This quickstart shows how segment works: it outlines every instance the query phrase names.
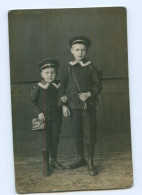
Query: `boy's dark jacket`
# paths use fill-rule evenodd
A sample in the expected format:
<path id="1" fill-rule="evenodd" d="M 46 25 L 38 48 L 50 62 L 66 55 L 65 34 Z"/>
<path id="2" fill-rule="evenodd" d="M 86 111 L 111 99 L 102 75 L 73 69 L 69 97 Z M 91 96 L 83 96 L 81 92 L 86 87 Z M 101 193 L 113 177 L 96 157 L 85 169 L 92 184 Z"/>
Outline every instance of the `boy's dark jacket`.
<path id="1" fill-rule="evenodd" d="M 60 86 L 60 82 L 56 80 L 52 83 L 51 84 L 47 84 L 44 80 L 42 80 L 33 87 L 31 94 L 31 108 L 33 116 L 33 118 L 37 118 L 39 113 L 44 113 L 46 119 L 51 120 L 56 120 L 60 115 L 61 117 L 61 109 L 58 105 L 58 95 Z"/>
<path id="2" fill-rule="evenodd" d="M 92 62 L 86 59 L 83 59 L 81 63 L 81 65 L 76 61 L 75 60 L 71 61 L 67 67 L 64 67 L 62 74 L 61 86 L 60 89 L 59 96 L 59 100 L 65 93 L 67 96 L 68 102 L 68 106 L 72 109 L 82 109 L 84 108 L 84 104 L 80 99 L 78 96 L 78 95 L 80 92 L 78 88 L 74 78 L 73 75 L 74 74 L 77 81 L 81 90 L 81 92 L 89 92 L 92 94 L 91 95 L 86 102 L 88 104 L 88 108 L 90 104 L 98 106 L 97 105 L 98 100 L 97 96 L 100 92 L 102 89 L 102 76 L 101 71 L 98 71 L 96 67 L 92 64 Z M 64 105 L 64 103 L 61 104 Z"/>

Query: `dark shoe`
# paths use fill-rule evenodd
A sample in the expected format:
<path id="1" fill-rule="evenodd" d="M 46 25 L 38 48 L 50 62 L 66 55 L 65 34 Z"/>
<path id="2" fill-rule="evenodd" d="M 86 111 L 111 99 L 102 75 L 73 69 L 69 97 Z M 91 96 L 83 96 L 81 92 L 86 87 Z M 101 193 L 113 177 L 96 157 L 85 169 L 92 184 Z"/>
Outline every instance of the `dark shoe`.
<path id="1" fill-rule="evenodd" d="M 43 176 L 46 177 L 50 176 L 52 171 L 51 170 L 50 164 L 45 162 L 44 163 L 43 172 Z"/>
<path id="2" fill-rule="evenodd" d="M 47 177 L 51 175 L 51 168 L 49 162 L 49 151 L 42 151 L 43 161 L 44 161 L 43 164 L 44 162 L 43 171 L 43 176 Z"/>
<path id="3" fill-rule="evenodd" d="M 70 165 L 69 166 L 70 169 L 74 169 L 84 166 L 86 166 L 86 161 L 84 157 L 80 157 L 80 155 L 76 161 L 75 161 Z"/>
<path id="4" fill-rule="evenodd" d="M 87 147 L 88 156 L 87 165 L 88 171 L 91 176 L 93 176 L 97 175 L 97 172 L 98 174 L 96 167 L 95 169 L 93 160 L 94 152 L 94 144 L 88 144 Z"/>
<path id="5" fill-rule="evenodd" d="M 62 165 L 56 160 L 51 160 L 50 164 L 52 169 L 53 168 L 60 170 L 64 170 L 66 168 L 62 166 L 64 165 Z"/>
<path id="6" fill-rule="evenodd" d="M 96 168 L 94 166 L 93 159 L 89 158 L 87 162 L 87 165 L 88 171 L 91 176 L 94 176 L 98 174 L 98 172 Z"/>

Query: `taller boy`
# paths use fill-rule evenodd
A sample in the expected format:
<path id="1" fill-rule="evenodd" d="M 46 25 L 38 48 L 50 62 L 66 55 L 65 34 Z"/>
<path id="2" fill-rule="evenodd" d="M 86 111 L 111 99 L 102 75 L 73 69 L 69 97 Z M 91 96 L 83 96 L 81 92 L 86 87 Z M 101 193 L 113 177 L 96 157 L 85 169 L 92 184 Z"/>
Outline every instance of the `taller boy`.
<path id="1" fill-rule="evenodd" d="M 75 162 L 72 163 L 69 167 L 73 169 L 86 165 L 86 161 L 84 157 L 84 141 L 87 149 L 88 156 L 87 163 L 87 167 L 90 175 L 93 176 L 97 174 L 97 170 L 95 169 L 93 160 L 94 150 L 94 146 L 96 139 L 96 134 L 97 124 L 96 115 L 97 105 L 98 101 L 97 96 L 100 92 L 102 88 L 101 84 L 100 73 L 94 66 L 91 61 L 87 60 L 85 57 L 91 42 L 87 37 L 83 36 L 75 36 L 70 40 L 69 44 L 71 48 L 71 52 L 74 58 L 63 71 L 62 76 L 61 86 L 59 94 L 59 97 L 62 103 L 63 113 L 65 117 L 71 116 L 71 121 L 73 134 L 75 141 L 77 149 L 78 157 Z M 68 102 L 66 104 L 62 99 L 66 93 Z"/>

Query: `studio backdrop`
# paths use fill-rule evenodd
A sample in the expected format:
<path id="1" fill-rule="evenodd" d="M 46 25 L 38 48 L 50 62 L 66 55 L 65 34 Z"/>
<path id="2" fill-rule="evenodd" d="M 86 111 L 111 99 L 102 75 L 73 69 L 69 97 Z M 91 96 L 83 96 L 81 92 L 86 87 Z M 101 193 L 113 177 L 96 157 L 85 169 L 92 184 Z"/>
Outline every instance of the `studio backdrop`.
<path id="1" fill-rule="evenodd" d="M 99 97 L 99 109 L 97 115 L 98 119 L 97 142 L 95 150 L 95 153 L 105 153 L 130 152 L 131 150 L 130 122 L 129 103 L 128 71 L 127 48 L 126 10 L 123 8 L 89 8 L 87 9 L 67 9 L 33 10 L 11 11 L 9 14 L 9 28 L 10 50 L 11 93 L 12 105 L 13 136 L 14 148 L 15 157 L 38 156 L 40 154 L 35 137 L 31 129 L 30 93 L 31 93 L 32 86 L 40 80 L 40 73 L 38 69 L 39 62 L 45 58 L 49 57 L 58 60 L 60 64 L 58 79 L 61 79 L 61 69 L 69 64 L 68 63 L 72 58 L 70 51 L 69 42 L 70 38 L 76 35 L 84 35 L 90 38 L 91 42 L 91 46 L 86 56 L 94 63 L 97 68 L 103 72 L 103 89 Z M 63 118 L 62 130 L 59 148 L 59 155 L 75 155 L 76 153 L 75 144 L 72 137 L 72 132 L 69 125 L 70 119 Z"/>

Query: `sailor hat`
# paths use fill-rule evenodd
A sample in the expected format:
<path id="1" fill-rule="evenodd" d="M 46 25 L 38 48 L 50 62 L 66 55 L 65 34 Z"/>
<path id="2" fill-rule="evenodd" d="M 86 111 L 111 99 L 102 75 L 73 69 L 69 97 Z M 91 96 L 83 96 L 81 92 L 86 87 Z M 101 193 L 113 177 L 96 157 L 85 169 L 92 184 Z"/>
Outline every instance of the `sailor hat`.
<path id="1" fill-rule="evenodd" d="M 47 58 L 43 60 L 39 63 L 39 69 L 42 70 L 48 68 L 58 68 L 59 66 L 59 62 L 57 60 L 49 58 Z"/>
<path id="2" fill-rule="evenodd" d="M 73 45 L 78 43 L 86 45 L 88 48 L 91 44 L 90 38 L 89 40 L 86 36 L 81 36 L 77 35 L 77 36 L 72 37 L 69 42 L 70 47 Z"/>

